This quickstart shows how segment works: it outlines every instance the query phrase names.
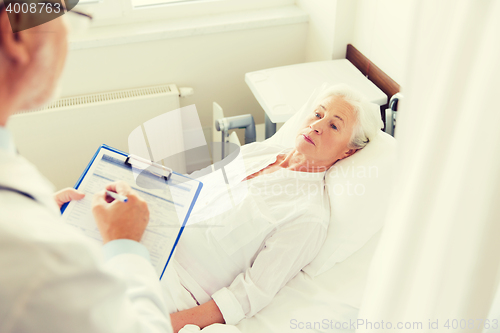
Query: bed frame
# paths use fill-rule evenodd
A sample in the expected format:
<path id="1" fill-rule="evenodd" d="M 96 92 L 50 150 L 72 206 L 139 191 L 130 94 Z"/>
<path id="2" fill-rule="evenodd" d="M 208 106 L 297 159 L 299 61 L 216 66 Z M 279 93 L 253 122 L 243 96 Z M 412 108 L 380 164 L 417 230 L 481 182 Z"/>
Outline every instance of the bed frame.
<path id="1" fill-rule="evenodd" d="M 365 56 L 351 44 L 348 44 L 347 47 L 346 58 L 356 67 L 371 81 L 381 90 L 387 95 L 389 100 L 394 94 L 400 91 L 400 85 L 396 82 L 378 67 L 374 64 Z"/>
<path id="2" fill-rule="evenodd" d="M 351 44 L 347 44 L 346 58 L 371 81 L 381 90 L 388 96 L 388 103 L 392 96 L 400 91 L 400 85 L 396 82 L 378 67 L 374 64 L 365 56 Z M 386 104 L 381 106 L 382 118 L 385 126 L 385 111 L 388 107 L 388 104 Z"/>

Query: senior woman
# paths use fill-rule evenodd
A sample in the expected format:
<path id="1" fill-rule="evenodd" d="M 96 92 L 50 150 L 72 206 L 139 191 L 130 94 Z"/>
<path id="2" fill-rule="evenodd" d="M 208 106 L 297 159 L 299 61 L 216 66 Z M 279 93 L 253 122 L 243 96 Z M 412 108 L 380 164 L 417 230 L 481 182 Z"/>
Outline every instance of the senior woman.
<path id="1" fill-rule="evenodd" d="M 347 86 L 333 86 L 321 94 L 296 136 L 294 149 L 263 143 L 248 144 L 241 149 L 242 163 L 234 161 L 225 168 L 229 179 L 229 192 L 226 183 L 214 173 L 203 179 L 204 188 L 190 220 L 193 225 L 185 230 L 177 249 L 174 261 L 166 278 L 162 279 L 165 295 L 174 306 L 170 311 L 175 332 L 187 324 L 195 324 L 202 327 L 215 323 L 237 324 L 243 318 L 252 316 L 269 304 L 278 291 L 317 255 L 325 239 L 329 220 L 329 205 L 324 186 L 325 171 L 338 161 L 348 157 L 366 145 L 368 138 L 379 130 L 380 117 L 369 108 L 361 95 Z"/>

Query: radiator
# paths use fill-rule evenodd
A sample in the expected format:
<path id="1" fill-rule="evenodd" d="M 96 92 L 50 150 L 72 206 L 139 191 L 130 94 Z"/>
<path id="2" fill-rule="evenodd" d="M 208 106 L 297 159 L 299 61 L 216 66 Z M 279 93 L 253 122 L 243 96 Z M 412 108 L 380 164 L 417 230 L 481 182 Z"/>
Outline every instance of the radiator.
<path id="1" fill-rule="evenodd" d="M 99 146 L 105 144 L 127 152 L 128 148 L 128 136 L 136 128 L 148 120 L 166 112 L 180 108 L 179 97 L 179 91 L 176 85 L 172 84 L 73 97 L 60 99 L 42 109 L 20 113 L 11 117 L 7 126 L 13 135 L 16 146 L 20 153 L 30 161 L 59 189 L 73 186 Z"/>

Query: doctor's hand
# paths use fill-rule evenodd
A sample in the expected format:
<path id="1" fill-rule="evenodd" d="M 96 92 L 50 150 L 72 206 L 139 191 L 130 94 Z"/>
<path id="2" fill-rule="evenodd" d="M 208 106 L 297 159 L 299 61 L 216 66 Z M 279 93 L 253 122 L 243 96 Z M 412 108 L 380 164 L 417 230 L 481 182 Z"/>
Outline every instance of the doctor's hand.
<path id="1" fill-rule="evenodd" d="M 83 192 L 76 190 L 72 188 L 66 188 L 64 189 L 59 191 L 54 194 L 54 199 L 57 205 L 58 205 L 60 209 L 64 203 L 69 202 L 73 200 L 79 200 L 83 199 L 85 195 Z"/>
<path id="2" fill-rule="evenodd" d="M 108 185 L 105 190 L 99 192 L 94 195 L 92 205 L 92 211 L 104 243 L 114 240 L 121 239 L 128 239 L 136 241 L 140 241 L 147 225 L 149 221 L 149 210 L 146 202 L 136 194 L 127 183 L 120 181 Z M 115 192 L 128 198 L 128 202 L 123 202 L 113 199 L 106 195 L 106 190 Z"/>

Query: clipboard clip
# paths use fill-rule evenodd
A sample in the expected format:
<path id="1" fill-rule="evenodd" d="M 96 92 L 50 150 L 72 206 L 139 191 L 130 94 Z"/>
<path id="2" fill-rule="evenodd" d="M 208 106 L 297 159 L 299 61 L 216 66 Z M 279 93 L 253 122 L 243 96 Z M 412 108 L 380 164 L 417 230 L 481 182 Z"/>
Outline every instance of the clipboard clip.
<path id="1" fill-rule="evenodd" d="M 125 164 L 129 165 L 134 168 L 142 170 L 146 170 L 151 173 L 157 176 L 166 180 L 170 180 L 169 179 L 172 173 L 172 170 L 164 166 L 135 155 L 129 154 L 125 160 Z"/>

